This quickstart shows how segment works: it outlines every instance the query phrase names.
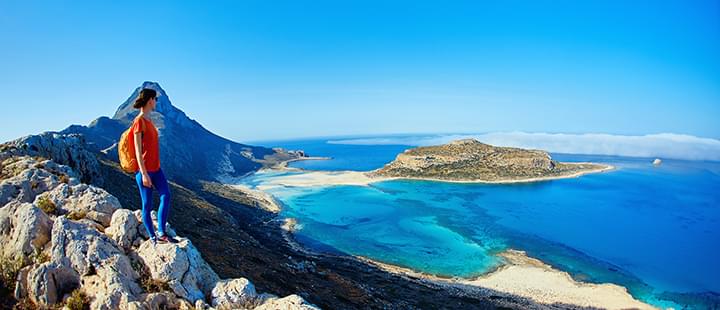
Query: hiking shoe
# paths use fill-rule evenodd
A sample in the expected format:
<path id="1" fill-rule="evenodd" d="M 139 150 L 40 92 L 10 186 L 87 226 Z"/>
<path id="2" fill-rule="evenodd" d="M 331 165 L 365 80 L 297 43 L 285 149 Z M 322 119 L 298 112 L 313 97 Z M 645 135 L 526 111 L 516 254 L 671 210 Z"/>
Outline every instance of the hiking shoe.
<path id="1" fill-rule="evenodd" d="M 180 242 L 176 239 L 167 235 L 163 235 L 157 238 L 160 243 L 176 243 Z"/>

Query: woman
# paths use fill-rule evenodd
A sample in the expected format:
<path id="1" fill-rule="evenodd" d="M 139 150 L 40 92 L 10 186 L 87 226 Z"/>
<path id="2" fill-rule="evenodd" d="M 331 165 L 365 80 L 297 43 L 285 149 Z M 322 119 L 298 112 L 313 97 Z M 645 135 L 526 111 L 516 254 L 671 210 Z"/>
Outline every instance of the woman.
<path id="1" fill-rule="evenodd" d="M 135 176 L 142 202 L 142 220 L 149 235 L 154 244 L 158 241 L 162 243 L 177 243 L 177 240 L 167 235 L 165 229 L 170 209 L 170 194 L 167 181 L 160 167 L 158 135 L 158 131 L 149 117 L 150 112 L 155 109 L 158 94 L 152 89 L 142 89 L 134 103 L 133 107 L 141 111 L 133 122 L 132 127 L 136 158 L 139 168 Z M 152 204 L 152 195 L 153 185 L 160 195 L 160 204 L 158 214 L 158 236 L 156 237 L 151 217 Z"/>

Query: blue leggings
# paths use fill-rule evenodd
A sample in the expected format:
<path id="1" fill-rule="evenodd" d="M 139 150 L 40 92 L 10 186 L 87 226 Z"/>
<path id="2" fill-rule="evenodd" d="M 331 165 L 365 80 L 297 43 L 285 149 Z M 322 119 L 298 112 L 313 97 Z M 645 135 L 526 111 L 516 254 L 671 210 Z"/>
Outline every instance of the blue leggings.
<path id="1" fill-rule="evenodd" d="M 160 197 L 160 204 L 158 214 L 158 231 L 161 236 L 165 234 L 165 229 L 170 209 L 169 205 L 170 197 L 169 187 L 166 179 L 161 169 L 153 172 L 148 171 L 151 180 L 154 188 L 157 190 Z M 139 170 L 135 176 L 142 202 L 142 221 L 151 239 L 155 237 L 151 216 L 152 205 L 152 187 L 145 187 L 142 182 L 142 174 Z"/>

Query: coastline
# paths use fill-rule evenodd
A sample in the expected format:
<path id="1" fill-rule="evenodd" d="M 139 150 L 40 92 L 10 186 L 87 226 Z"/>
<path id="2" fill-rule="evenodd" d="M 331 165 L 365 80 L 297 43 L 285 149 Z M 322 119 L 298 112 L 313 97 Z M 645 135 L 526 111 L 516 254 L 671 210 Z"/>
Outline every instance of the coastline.
<path id="1" fill-rule="evenodd" d="M 328 160 L 332 159 L 331 157 L 313 156 L 307 156 L 305 157 L 295 158 L 287 160 L 282 161 L 278 163 L 270 169 L 299 169 L 297 168 L 293 168 L 287 166 L 290 162 L 306 160 Z"/>
<path id="2" fill-rule="evenodd" d="M 372 265 L 384 271 L 422 281 L 448 289 L 458 289 L 470 296 L 489 296 L 498 292 L 504 293 L 509 297 L 523 297 L 540 304 L 549 305 L 559 304 L 577 307 L 611 309 L 659 309 L 634 298 L 625 287 L 610 283 L 597 284 L 577 281 L 571 277 L 569 273 L 556 269 L 538 259 L 528 256 L 524 251 L 509 249 L 498 254 L 506 263 L 482 275 L 472 278 L 442 277 L 413 270 L 408 268 L 390 264 L 357 255 L 348 257 L 362 263 Z M 286 242 L 294 249 L 307 255 L 316 256 L 333 256 L 329 254 L 316 252 L 303 246 L 294 239 L 293 234 L 296 230 L 297 220 L 293 218 L 285 218 L 281 227 Z"/>
<path id="3" fill-rule="evenodd" d="M 592 307 L 612 309 L 658 309 L 636 299 L 622 286 L 609 283 L 598 284 L 576 281 L 566 272 L 558 270 L 535 258 L 527 256 L 523 251 L 509 249 L 498 254 L 506 262 L 496 269 L 474 278 L 446 278 L 417 271 L 408 268 L 385 263 L 361 256 L 348 256 L 358 262 L 374 266 L 384 271 L 446 288 L 459 290 L 470 296 L 487 296 L 499 292 L 512 296 L 519 296 L 543 305 L 563 304 L 575 307 Z M 276 177 L 271 178 L 267 184 L 259 185 L 254 189 L 241 185 L 232 185 L 262 198 L 263 209 L 272 209 L 279 214 L 280 206 L 271 195 L 263 190 L 279 186 L 308 186 L 353 185 L 366 186 L 375 182 L 402 179 L 411 179 L 459 183 L 480 183 L 497 184 L 533 182 L 556 179 L 578 177 L 585 174 L 603 172 L 617 168 L 611 165 L 606 165 L 602 168 L 578 172 L 568 175 L 517 180 L 490 181 L 476 180 L 468 181 L 438 180 L 427 178 L 369 177 L 366 172 L 354 171 L 312 171 L 290 167 L 286 163 L 280 167 L 276 166 L 268 170 L 305 171 L 301 174 Z M 316 252 L 303 246 L 295 240 L 294 235 L 298 224 L 295 218 L 284 218 L 281 227 L 283 237 L 289 246 L 298 251 L 313 256 L 327 256 L 332 254 Z"/>
<path id="4" fill-rule="evenodd" d="M 510 296 L 518 296 L 526 298 L 538 303 L 548 305 L 557 304 L 606 309 L 658 309 L 634 298 L 625 287 L 610 283 L 599 284 L 576 281 L 567 272 L 556 269 L 538 259 L 529 256 L 523 251 L 508 249 L 498 254 L 506 263 L 497 268 L 475 278 L 448 278 L 424 273 L 407 268 L 385 263 L 358 255 L 348 257 L 362 263 L 371 265 L 390 273 L 410 277 L 446 288 L 460 289 L 469 295 L 489 296 L 500 291 Z M 313 251 L 303 246 L 292 237 L 296 229 L 297 220 L 293 218 L 286 218 L 283 222 L 282 229 L 284 238 L 293 249 L 311 256 L 332 255 Z"/>
<path id="5" fill-rule="evenodd" d="M 460 278 L 445 278 L 416 271 L 406 268 L 380 262 L 364 257 L 356 257 L 362 261 L 389 272 L 414 277 L 437 284 L 466 290 L 470 293 L 483 294 L 482 290 L 492 290 L 502 292 L 510 295 L 525 297 L 542 304 L 559 304 L 608 309 L 658 309 L 636 299 L 622 286 L 609 283 L 598 284 L 575 281 L 567 272 L 558 270 L 537 259 L 527 256 L 524 251 L 509 249 L 499 254 L 507 263 L 494 270 L 472 279 Z"/>
<path id="6" fill-rule="evenodd" d="M 472 180 L 458 180 L 418 177 L 395 177 L 369 176 L 374 171 L 338 171 L 306 170 L 287 166 L 287 162 L 264 170 L 297 171 L 302 171 L 302 174 L 274 177 L 264 184 L 257 187 L 261 191 L 272 187 L 283 186 L 303 187 L 312 186 L 348 185 L 367 186 L 372 183 L 385 181 L 398 180 L 416 180 L 440 182 L 455 183 L 480 184 L 508 184 L 537 182 L 561 179 L 574 178 L 593 173 L 600 173 L 616 169 L 618 168 L 612 165 L 587 162 L 578 162 L 575 164 L 588 164 L 601 165 L 604 167 L 597 169 L 591 169 L 564 175 L 548 176 L 529 178 L 491 181 L 478 179 Z M 310 160 L 322 160 L 328 158 L 318 157 L 314 157 Z M 305 157 L 291 160 L 293 161 L 305 160 Z"/>

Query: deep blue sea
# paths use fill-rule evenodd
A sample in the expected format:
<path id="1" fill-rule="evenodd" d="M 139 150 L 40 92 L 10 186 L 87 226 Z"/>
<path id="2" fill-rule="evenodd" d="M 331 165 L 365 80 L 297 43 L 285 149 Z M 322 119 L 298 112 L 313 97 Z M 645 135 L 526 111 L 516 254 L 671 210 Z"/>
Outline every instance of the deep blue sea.
<path id="1" fill-rule="evenodd" d="M 660 166 L 652 166 L 652 158 L 562 154 L 551 154 L 554 159 L 562 161 L 590 161 L 615 165 L 617 170 L 574 178 L 530 183 L 497 185 L 448 183 L 425 181 L 389 181 L 374 183 L 369 186 L 335 186 L 304 188 L 277 188 L 270 191 L 284 206 L 282 216 L 296 218 L 301 226 L 296 235 L 299 241 L 316 249 L 358 255 L 440 276 L 472 277 L 489 271 L 501 262 L 494 254 L 509 248 L 518 249 L 572 275 L 579 280 L 598 283 L 611 282 L 627 287 L 636 298 L 661 307 L 709 308 L 717 302 L 720 289 L 720 162 L 692 161 L 665 159 Z M 372 170 L 392 160 L 399 153 L 413 145 L 348 145 L 327 143 L 326 139 L 267 142 L 260 145 L 305 150 L 310 156 L 328 156 L 334 159 L 292 162 L 291 166 L 311 170 Z M 272 175 L 260 174 L 246 179 L 248 185 L 256 185 Z"/>

